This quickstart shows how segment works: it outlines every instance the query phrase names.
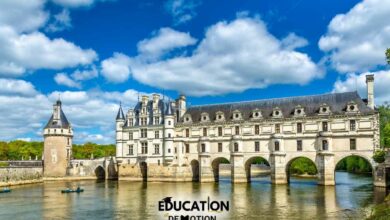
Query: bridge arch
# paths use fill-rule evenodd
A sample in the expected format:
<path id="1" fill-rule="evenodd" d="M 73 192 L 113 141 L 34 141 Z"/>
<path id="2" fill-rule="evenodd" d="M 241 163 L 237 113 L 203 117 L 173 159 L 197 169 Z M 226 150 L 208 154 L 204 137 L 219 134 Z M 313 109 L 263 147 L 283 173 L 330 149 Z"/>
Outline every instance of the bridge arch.
<path id="1" fill-rule="evenodd" d="M 200 172 L 199 161 L 195 159 L 191 161 L 190 166 L 191 164 L 192 176 L 192 181 L 194 182 L 198 182 L 199 180 L 199 174 Z"/>
<path id="2" fill-rule="evenodd" d="M 367 174 L 371 174 L 373 179 L 374 177 L 373 173 L 375 168 L 375 163 L 371 158 L 366 155 L 354 153 L 343 155 L 342 155 L 335 160 L 334 174 L 334 179 L 336 184 L 338 182 L 336 172 L 344 170 L 344 171 L 348 171 L 348 167 L 349 165 L 347 160 L 346 162 L 346 159 L 351 158 L 353 161 L 354 165 L 363 166 L 368 165 L 368 167 L 360 167 L 360 168 L 364 169 L 356 173 L 361 172 L 362 174 L 366 173 Z M 347 164 L 340 164 L 344 161 Z M 362 160 L 366 163 L 360 164 L 362 163 L 361 159 Z"/>
<path id="3" fill-rule="evenodd" d="M 263 169 L 269 169 L 269 173 L 270 171 L 270 164 L 268 160 L 263 157 L 259 156 L 254 156 L 247 159 L 244 164 L 245 168 L 246 177 L 248 182 L 252 181 L 251 180 L 252 163 L 253 164 L 262 164 L 266 167 L 269 167 Z"/>
<path id="4" fill-rule="evenodd" d="M 95 167 L 94 172 L 98 180 L 99 179 L 105 179 L 106 173 L 105 168 L 104 170 L 103 166 L 99 165 Z"/>
<path id="5" fill-rule="evenodd" d="M 148 169 L 147 164 L 144 160 L 143 162 L 140 162 L 140 168 L 142 180 L 144 182 L 148 181 L 147 180 Z"/>
<path id="6" fill-rule="evenodd" d="M 303 172 L 299 174 L 301 174 L 318 175 L 319 171 L 318 166 L 314 160 L 308 157 L 304 156 L 298 156 L 291 158 L 286 164 L 286 174 L 287 182 L 290 183 L 291 172 L 293 171 L 296 172 Z M 297 159 L 301 159 L 302 167 L 305 171 L 297 169 L 295 170 L 291 170 L 295 168 L 291 167 L 296 160 L 297 162 Z M 312 165 L 314 165 L 314 170 L 312 166 Z M 307 173 L 302 173 L 305 172 Z"/>
<path id="7" fill-rule="evenodd" d="M 223 157 L 218 157 L 214 159 L 213 160 L 211 163 L 212 168 L 215 182 L 219 182 L 219 173 L 220 169 L 219 165 L 222 163 L 229 163 L 230 165 L 230 161 L 227 158 Z"/>

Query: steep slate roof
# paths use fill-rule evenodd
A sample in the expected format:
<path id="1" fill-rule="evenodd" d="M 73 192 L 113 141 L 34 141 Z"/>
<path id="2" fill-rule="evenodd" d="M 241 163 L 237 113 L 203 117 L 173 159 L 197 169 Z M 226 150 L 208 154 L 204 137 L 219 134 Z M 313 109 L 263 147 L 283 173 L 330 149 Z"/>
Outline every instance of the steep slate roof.
<path id="1" fill-rule="evenodd" d="M 117 114 L 116 119 L 117 120 L 121 119 L 124 120 L 125 119 L 123 111 L 121 105 L 120 107 Z"/>
<path id="2" fill-rule="evenodd" d="M 284 118 L 292 117 L 296 106 L 301 105 L 304 109 L 306 116 L 310 116 L 317 115 L 322 104 L 328 104 L 333 115 L 337 115 L 344 114 L 347 105 L 350 101 L 354 101 L 357 105 L 360 112 L 363 113 L 374 113 L 375 111 L 368 107 L 363 101 L 357 92 L 346 92 L 344 93 L 335 93 L 319 95 L 295 97 L 281 98 L 260 100 L 231 103 L 207 105 L 196 106 L 192 106 L 188 108 L 185 114 L 190 114 L 193 122 L 199 122 L 203 112 L 208 113 L 211 121 L 215 120 L 217 111 L 220 111 L 224 113 L 226 122 L 232 120 L 233 111 L 238 110 L 240 111 L 244 120 L 249 120 L 254 109 L 260 109 L 263 118 L 271 118 L 272 114 L 274 108 L 279 107 L 283 114 Z"/>
<path id="3" fill-rule="evenodd" d="M 158 105 L 158 107 L 161 113 L 159 116 L 162 117 L 161 123 L 163 123 L 164 115 L 168 115 L 173 114 L 174 110 L 170 102 L 171 101 L 168 101 L 160 99 Z M 135 115 L 134 119 L 136 120 L 135 122 L 135 126 L 138 126 L 140 123 L 139 117 L 141 110 L 142 106 L 142 102 L 140 100 L 136 105 L 133 110 Z M 153 112 L 153 100 L 149 100 L 147 104 L 147 108 L 149 119 L 149 125 L 153 125 L 153 117 L 155 116 Z M 124 125 L 125 127 L 128 126 L 128 122 L 127 119 Z"/>
<path id="4" fill-rule="evenodd" d="M 47 124 L 46 123 L 45 129 L 48 128 L 63 128 L 68 129 L 70 126 L 70 124 L 66 117 L 64 113 L 61 108 L 60 113 L 60 120 L 57 122 L 56 123 L 53 119 L 53 114 L 51 117 Z"/>

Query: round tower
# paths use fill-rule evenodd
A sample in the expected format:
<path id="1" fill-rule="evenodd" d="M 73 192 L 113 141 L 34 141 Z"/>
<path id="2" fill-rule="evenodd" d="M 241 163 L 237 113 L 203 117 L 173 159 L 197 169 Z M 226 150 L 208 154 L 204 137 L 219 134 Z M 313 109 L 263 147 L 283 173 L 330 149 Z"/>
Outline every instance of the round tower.
<path id="1" fill-rule="evenodd" d="M 123 127 L 125 123 L 125 118 L 121 105 L 121 103 L 116 117 L 116 153 L 117 157 L 119 157 L 121 156 L 121 152 L 123 152 Z"/>
<path id="2" fill-rule="evenodd" d="M 164 161 L 167 165 L 168 164 L 172 162 L 174 158 L 174 146 L 173 141 L 175 133 L 174 130 L 175 117 L 173 112 L 171 103 L 169 102 L 168 102 L 166 110 L 164 117 Z"/>
<path id="3" fill-rule="evenodd" d="M 66 176 L 72 153 L 72 147 L 73 131 L 71 125 L 67 119 L 62 109 L 62 104 L 59 99 L 53 106 L 53 113 L 49 121 L 44 129 L 44 177 L 61 177 Z"/>

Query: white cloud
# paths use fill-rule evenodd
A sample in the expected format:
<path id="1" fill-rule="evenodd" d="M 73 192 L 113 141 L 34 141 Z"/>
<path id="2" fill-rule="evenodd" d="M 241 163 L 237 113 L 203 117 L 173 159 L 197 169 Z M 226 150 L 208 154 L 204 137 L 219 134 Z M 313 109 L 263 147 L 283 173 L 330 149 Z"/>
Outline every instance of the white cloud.
<path id="1" fill-rule="evenodd" d="M 87 49 L 85 50 L 76 45 L 61 38 L 57 38 L 52 40 L 48 38 L 43 34 L 39 32 L 35 32 L 28 34 L 24 34 L 18 35 L 12 28 L 0 26 L 0 76 L 3 75 L 19 76 L 24 73 L 28 69 L 32 70 L 41 69 L 60 69 L 68 67 L 72 67 L 89 64 L 97 59 L 97 54 L 91 49 Z"/>
<path id="2" fill-rule="evenodd" d="M 123 82 L 127 80 L 129 78 L 130 74 L 130 66 L 129 68 L 130 61 L 129 57 L 123 54 L 119 53 L 114 53 L 113 57 L 107 59 L 102 61 L 101 66 L 102 70 L 101 71 L 102 74 L 108 81 L 116 83 Z"/>
<path id="3" fill-rule="evenodd" d="M 46 0 L 30 0 L 26 1 L 10 0 L 0 0 L 0 26 L 9 26 L 14 28 L 14 30 L 18 32 L 31 31 L 35 30 L 43 26 L 46 22 L 48 18 L 48 12 L 44 11 L 44 7 Z"/>
<path id="4" fill-rule="evenodd" d="M 32 84 L 28 82 L 21 80 L 5 79 L 1 79 L 0 77 L 0 86 L 1 84 L 0 90 L 0 94 L 10 96 L 21 96 L 23 97 L 34 96 L 39 92 L 37 92 Z"/>
<path id="5" fill-rule="evenodd" d="M 53 20 L 54 19 L 50 24 L 46 25 L 48 26 L 44 29 L 48 32 L 55 32 L 62 31 L 66 29 L 68 29 L 72 27 L 70 13 L 68 9 L 63 9 L 61 12 L 53 16 Z"/>
<path id="6" fill-rule="evenodd" d="M 358 74 L 351 73 L 347 75 L 345 80 L 337 80 L 334 85 L 333 92 L 340 92 L 355 91 L 357 90 L 362 97 L 367 97 L 367 93 L 366 80 L 365 76 L 368 74 L 374 74 L 375 79 L 374 82 L 374 88 L 375 104 L 382 104 L 385 102 L 390 102 L 390 90 L 388 89 L 390 84 L 390 70 L 383 70 L 385 71 L 370 72 L 366 72 Z"/>
<path id="7" fill-rule="evenodd" d="M 261 20 L 249 18 L 239 18 L 231 22 L 219 22 L 208 29 L 204 38 L 190 56 L 178 56 L 151 62 L 147 62 L 139 57 L 121 57 L 127 62 L 122 62 L 121 69 L 130 70 L 133 77 L 142 83 L 161 88 L 175 90 L 188 95 L 200 96 L 207 95 L 216 95 L 242 91 L 252 88 L 263 88 L 275 84 L 296 84 L 303 85 L 316 78 L 322 77 L 323 73 L 316 65 L 307 54 L 284 48 L 281 41 L 270 34 Z"/>
<path id="8" fill-rule="evenodd" d="M 308 45 L 308 41 L 304 38 L 297 36 L 295 33 L 291 33 L 281 41 L 282 47 L 283 47 L 288 50 L 293 50 L 295 49 L 304 47 Z"/>
<path id="9" fill-rule="evenodd" d="M 54 78 L 55 82 L 59 85 L 64 85 L 70 87 L 77 88 L 81 88 L 81 84 L 77 82 L 72 79 L 65 73 L 57 73 Z"/>
<path id="10" fill-rule="evenodd" d="M 329 58 L 332 65 L 338 72 L 348 72 L 372 70 L 378 66 L 385 64 L 385 58 L 384 51 L 390 44 L 390 23 L 388 23 L 390 11 L 390 1 L 372 0 L 364 0 L 356 5 L 348 12 L 344 14 L 339 14 L 333 18 L 328 27 L 327 33 L 320 38 L 319 45 L 320 49 L 328 53 Z"/>
<path id="11" fill-rule="evenodd" d="M 164 54 L 176 48 L 186 47 L 187 46 L 196 44 L 196 39 L 192 38 L 189 34 L 177 31 L 170 28 L 161 28 L 153 37 L 149 39 L 145 39 L 141 41 L 137 44 L 138 50 L 142 55 L 154 57 L 159 57 Z"/>
<path id="12" fill-rule="evenodd" d="M 86 7 L 91 6 L 95 3 L 97 2 L 114 1 L 112 0 L 52 0 L 54 3 L 64 7 L 73 8 L 82 7 Z"/>
<path id="13" fill-rule="evenodd" d="M 95 66 L 92 66 L 91 69 L 77 70 L 72 73 L 71 76 L 74 80 L 79 81 L 83 81 L 92 79 L 98 77 L 98 72 Z"/>
<path id="14" fill-rule="evenodd" d="M 175 26 L 176 25 L 177 25 L 188 22 L 189 21 L 195 17 L 196 15 L 195 9 L 199 6 L 200 6 L 201 2 L 200 0 L 169 0 L 165 3 L 165 7 L 168 13 L 170 13 L 173 18 Z"/>

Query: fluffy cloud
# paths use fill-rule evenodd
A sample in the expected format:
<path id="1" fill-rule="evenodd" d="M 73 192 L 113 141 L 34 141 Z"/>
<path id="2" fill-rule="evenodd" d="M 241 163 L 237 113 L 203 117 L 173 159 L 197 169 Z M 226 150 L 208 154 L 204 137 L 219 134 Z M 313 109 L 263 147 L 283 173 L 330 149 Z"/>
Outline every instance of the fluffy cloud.
<path id="1" fill-rule="evenodd" d="M 35 32 L 28 34 L 17 34 L 12 28 L 0 26 L 0 75 L 7 75 L 18 76 L 23 74 L 26 70 L 47 69 L 60 69 L 68 67 L 72 67 L 89 64 L 98 58 L 94 50 L 89 49 L 85 50 L 76 45 L 61 38 L 51 40 L 43 34 L 39 32 Z"/>
<path id="2" fill-rule="evenodd" d="M 390 23 L 388 23 L 390 11 L 390 1 L 372 0 L 365 0 L 354 6 L 349 12 L 335 16 L 329 24 L 327 34 L 321 37 L 319 44 L 320 49 L 328 53 L 329 59 L 333 67 L 340 72 L 347 72 L 371 70 L 380 65 L 385 65 L 385 60 L 384 51 L 390 44 Z"/>
<path id="3" fill-rule="evenodd" d="M 208 29 L 205 37 L 194 50 L 190 56 L 183 55 L 151 62 L 138 57 L 128 58 L 121 54 L 121 59 L 127 62 L 120 62 L 120 67 L 126 75 L 124 79 L 131 73 L 136 80 L 149 85 L 178 91 L 188 95 L 200 96 L 207 95 L 216 95 L 243 91 L 250 88 L 263 88 L 273 84 L 305 84 L 316 78 L 322 77 L 322 72 L 307 54 L 291 50 L 293 48 L 304 44 L 296 44 L 298 37 L 287 44 L 283 43 L 269 33 L 261 20 L 249 18 L 239 18 L 231 22 L 219 22 Z M 105 61 L 116 60 L 115 56 Z M 112 75 L 121 71 L 112 71 Z M 154 40 L 149 38 L 149 42 Z"/>
<path id="4" fill-rule="evenodd" d="M 62 31 L 66 29 L 68 29 L 72 27 L 70 14 L 69 10 L 65 9 L 64 8 L 61 12 L 53 16 L 53 20 L 50 24 L 49 23 L 45 29 L 48 32 L 55 32 Z"/>
<path id="5" fill-rule="evenodd" d="M 308 45 L 308 41 L 304 38 L 297 36 L 295 33 L 291 33 L 281 41 L 282 47 L 283 47 L 288 50 L 293 50 L 295 49 L 304 47 Z"/>
<path id="6" fill-rule="evenodd" d="M 333 92 L 338 92 L 355 91 L 357 90 L 362 97 L 367 97 L 367 93 L 366 80 L 365 76 L 368 74 L 374 74 L 375 79 L 374 82 L 375 88 L 374 86 L 375 92 L 374 91 L 375 99 L 375 104 L 382 104 L 385 102 L 390 102 L 390 92 L 388 88 L 390 84 L 390 70 L 384 70 L 386 71 L 368 72 L 357 74 L 351 73 L 347 75 L 345 80 L 337 80 L 334 85 Z"/>
<path id="7" fill-rule="evenodd" d="M 75 80 L 80 81 L 89 80 L 98 77 L 98 72 L 95 66 L 94 67 L 93 65 L 91 69 L 79 70 L 74 71 L 71 75 L 71 77 Z"/>
<path id="8" fill-rule="evenodd" d="M 129 78 L 130 74 L 130 68 L 129 66 L 130 62 L 130 58 L 123 54 L 119 53 L 114 53 L 113 57 L 107 59 L 101 62 L 101 72 L 102 74 L 108 81 L 116 83 L 123 82 L 127 80 Z"/>
<path id="9" fill-rule="evenodd" d="M 176 25 L 188 22 L 189 21 L 195 17 L 196 15 L 195 9 L 199 6 L 200 6 L 201 2 L 200 0 L 168 0 L 165 4 L 165 8 L 171 15 L 173 18 L 175 26 Z"/>
<path id="10" fill-rule="evenodd" d="M 64 111 L 75 130 L 75 139 L 77 143 L 88 141 L 92 141 L 102 143 L 115 143 L 115 117 L 119 107 L 119 101 L 122 101 L 124 108 L 133 107 L 137 100 L 138 91 L 133 90 L 129 90 L 122 92 L 88 91 L 55 91 L 48 94 L 43 94 L 37 91 L 31 83 L 23 80 L 5 79 L 0 80 L 1 85 L 5 85 L 0 88 L 0 140 L 9 140 L 19 138 L 30 138 L 34 140 L 42 140 L 41 131 L 51 116 L 53 103 L 60 97 L 62 101 Z"/>
<path id="11" fill-rule="evenodd" d="M 70 87 L 77 88 L 81 88 L 81 87 L 80 83 L 77 82 L 70 78 L 69 77 L 66 73 L 57 73 L 54 78 L 55 82 L 59 85 L 64 85 Z"/>
<path id="12" fill-rule="evenodd" d="M 54 3 L 60 5 L 64 7 L 74 8 L 81 7 L 85 7 L 93 5 L 94 3 L 98 2 L 111 1 L 109 0 L 52 0 Z"/>
<path id="13" fill-rule="evenodd" d="M 196 39 L 192 38 L 188 33 L 184 33 L 176 31 L 170 28 L 161 28 L 153 37 L 149 39 L 145 39 L 139 42 L 137 46 L 140 53 L 146 56 L 158 57 L 176 48 L 181 48 L 187 46 L 192 45 L 196 43 Z"/>

